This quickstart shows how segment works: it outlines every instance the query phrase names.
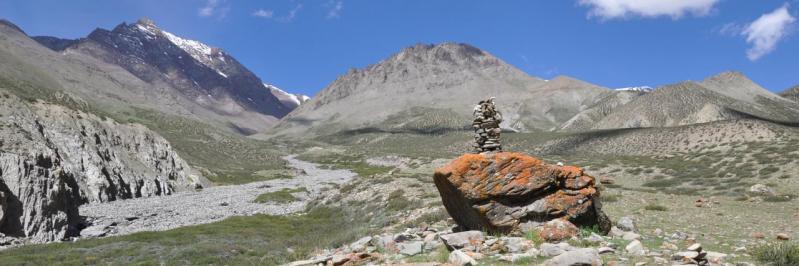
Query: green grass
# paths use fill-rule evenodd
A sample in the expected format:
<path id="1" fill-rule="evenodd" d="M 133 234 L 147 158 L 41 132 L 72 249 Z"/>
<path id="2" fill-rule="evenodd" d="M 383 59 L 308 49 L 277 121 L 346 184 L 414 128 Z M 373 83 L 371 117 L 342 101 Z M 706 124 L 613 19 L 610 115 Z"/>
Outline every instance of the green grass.
<path id="1" fill-rule="evenodd" d="M 790 266 L 799 265 L 799 245 L 792 243 L 777 243 L 779 244 L 765 245 L 759 247 L 754 250 L 753 254 L 756 259 L 764 264 L 776 266 Z"/>
<path id="2" fill-rule="evenodd" d="M 299 188 L 290 189 L 286 188 L 278 191 L 264 193 L 258 196 L 254 201 L 260 203 L 274 202 L 277 203 L 286 203 L 295 201 L 300 200 L 291 193 L 306 192 L 308 191 L 303 187 Z"/>
<path id="3" fill-rule="evenodd" d="M 644 207 L 645 210 L 654 211 L 668 211 L 668 209 L 666 206 L 655 204 L 649 204 Z"/>
<path id="4" fill-rule="evenodd" d="M 260 215 L 244 217 L 232 217 L 216 223 L 185 227 L 161 232 L 144 232 L 129 235 L 79 241 L 74 243 L 56 243 L 25 246 L 0 252 L 0 265 L 84 265 L 89 264 L 122 265 L 136 264 L 143 265 L 206 265 L 211 264 L 222 265 L 276 265 L 307 258 L 317 249 L 345 244 L 370 233 L 363 217 L 351 214 L 341 209 L 316 208 L 303 215 L 283 216 Z M 290 252 L 287 248 L 295 250 Z"/>

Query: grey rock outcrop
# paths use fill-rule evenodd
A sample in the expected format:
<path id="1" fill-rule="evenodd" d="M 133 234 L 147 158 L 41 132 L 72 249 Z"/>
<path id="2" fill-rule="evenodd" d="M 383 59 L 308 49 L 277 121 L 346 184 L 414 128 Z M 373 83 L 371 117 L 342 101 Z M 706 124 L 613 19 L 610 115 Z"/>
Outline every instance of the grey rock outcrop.
<path id="1" fill-rule="evenodd" d="M 27 102 L 0 90 L 0 189 L 5 195 L 4 218 L 0 228 L 0 232 L 6 235 L 26 238 L 33 243 L 59 240 L 76 234 L 81 221 L 78 211 L 78 205 L 89 202 L 104 202 L 122 199 L 170 194 L 177 190 L 194 188 L 200 181 L 198 177 L 190 175 L 190 167 L 173 150 L 165 139 L 143 126 L 135 124 L 120 124 L 112 120 L 54 105 L 38 102 Z"/>

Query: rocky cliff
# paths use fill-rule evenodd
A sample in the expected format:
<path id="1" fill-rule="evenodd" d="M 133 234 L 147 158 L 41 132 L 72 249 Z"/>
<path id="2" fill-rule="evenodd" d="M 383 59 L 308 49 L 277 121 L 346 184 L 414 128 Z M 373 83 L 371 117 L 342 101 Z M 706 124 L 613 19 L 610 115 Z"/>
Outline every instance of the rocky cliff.
<path id="1" fill-rule="evenodd" d="M 0 193 L 0 206 L 0 233 L 11 236 L 27 238 L 32 242 L 44 242 L 62 239 L 76 233 L 79 222 L 78 205 L 89 202 L 103 202 L 129 198 L 166 195 L 179 190 L 191 189 L 199 184 L 199 178 L 190 174 L 190 167 L 173 150 L 165 139 L 143 126 L 134 124 L 121 124 L 109 119 L 41 102 L 26 102 L 0 89 Z"/>

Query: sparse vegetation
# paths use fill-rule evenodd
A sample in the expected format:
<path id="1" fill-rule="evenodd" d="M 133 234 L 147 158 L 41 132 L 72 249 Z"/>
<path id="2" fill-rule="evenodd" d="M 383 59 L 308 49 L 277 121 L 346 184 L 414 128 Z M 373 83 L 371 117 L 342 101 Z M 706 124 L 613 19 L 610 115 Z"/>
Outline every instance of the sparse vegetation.
<path id="1" fill-rule="evenodd" d="M 668 209 L 667 207 L 662 205 L 656 204 L 649 204 L 644 207 L 645 210 L 654 211 L 667 211 Z"/>
<path id="2" fill-rule="evenodd" d="M 295 201 L 299 199 L 293 195 L 293 193 L 306 192 L 308 191 L 303 187 L 299 188 L 290 189 L 286 188 L 278 191 L 264 193 L 258 196 L 254 201 L 260 203 L 274 202 L 275 203 L 285 203 Z"/>
<path id="3" fill-rule="evenodd" d="M 792 243 L 776 243 L 778 244 L 765 245 L 761 246 L 754 250 L 753 255 L 758 261 L 764 264 L 778 266 L 788 266 L 799 265 L 799 245 Z"/>
<path id="4" fill-rule="evenodd" d="M 361 215 L 354 215 L 342 209 L 315 208 L 302 215 L 280 216 L 259 215 L 243 217 L 232 217 L 216 223 L 185 227 L 161 232 L 145 232 L 122 236 L 85 240 L 73 243 L 58 243 L 26 246 L 2 252 L 3 259 L 0 264 L 17 265 L 51 265 L 55 264 L 70 265 L 103 264 L 108 265 L 133 264 L 156 265 L 163 264 L 172 265 L 177 264 L 200 265 L 217 264 L 240 265 L 278 265 L 305 258 L 316 249 L 340 245 L 350 242 L 363 235 L 369 235 L 369 229 Z"/>

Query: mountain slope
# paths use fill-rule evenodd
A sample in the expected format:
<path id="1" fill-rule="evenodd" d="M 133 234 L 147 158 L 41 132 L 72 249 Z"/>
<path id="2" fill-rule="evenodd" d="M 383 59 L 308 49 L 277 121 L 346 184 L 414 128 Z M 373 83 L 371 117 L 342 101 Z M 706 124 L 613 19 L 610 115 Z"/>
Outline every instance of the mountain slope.
<path id="1" fill-rule="evenodd" d="M 300 105 L 310 100 L 310 97 L 300 94 L 293 94 L 285 91 L 273 85 L 268 84 L 264 84 L 264 87 L 268 89 L 274 96 L 280 100 L 283 105 L 293 110 Z"/>
<path id="2" fill-rule="evenodd" d="M 623 105 L 618 107 L 594 124 L 590 129 L 603 129 L 649 127 L 662 127 L 675 126 L 751 117 L 772 121 L 794 123 L 799 120 L 799 105 L 786 100 L 771 93 L 756 84 L 738 72 L 725 72 L 707 79 L 699 83 L 690 81 L 662 87 L 652 92 L 636 98 Z M 589 127 L 583 126 L 578 128 L 585 129 Z"/>
<path id="3" fill-rule="evenodd" d="M 466 44 L 445 43 L 436 45 L 418 45 L 406 48 L 394 55 L 364 69 L 353 69 L 338 78 L 307 103 L 302 105 L 283 119 L 274 129 L 273 133 L 280 135 L 321 135 L 350 130 L 367 131 L 435 132 L 441 130 L 464 129 L 470 124 L 472 108 L 478 101 L 494 96 L 497 104 L 505 116 L 502 127 L 525 131 L 552 130 L 595 102 L 600 96 L 611 92 L 607 89 L 568 77 L 560 77 L 547 81 L 532 77 L 486 52 Z"/>
<path id="4" fill-rule="evenodd" d="M 636 98 L 651 92 L 651 90 L 631 89 L 618 90 L 618 89 L 607 94 L 602 98 L 581 112 L 575 115 L 561 125 L 559 130 L 564 131 L 583 131 L 591 129 L 594 125 L 605 117 L 612 113 L 618 108 L 628 103 Z"/>
<path id="5" fill-rule="evenodd" d="M 795 86 L 795 87 L 790 88 L 778 94 L 782 97 L 795 102 L 799 103 L 799 86 Z"/>

